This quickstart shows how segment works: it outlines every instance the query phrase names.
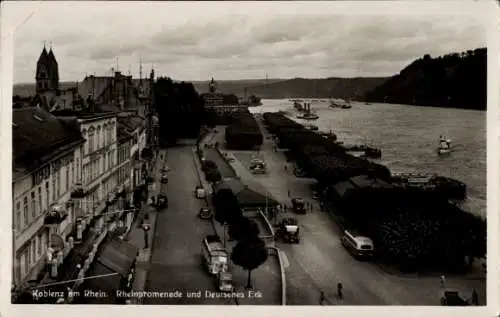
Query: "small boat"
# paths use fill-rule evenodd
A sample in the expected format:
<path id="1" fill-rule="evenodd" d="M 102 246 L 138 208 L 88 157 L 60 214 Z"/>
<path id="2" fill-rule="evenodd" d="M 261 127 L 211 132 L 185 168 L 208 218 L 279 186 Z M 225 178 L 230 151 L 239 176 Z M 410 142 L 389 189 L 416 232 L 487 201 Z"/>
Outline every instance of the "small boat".
<path id="1" fill-rule="evenodd" d="M 306 113 L 302 115 L 302 119 L 307 120 L 315 120 L 319 118 L 319 116 L 318 115 L 314 113 L 313 113 L 310 112 Z"/>
<path id="2" fill-rule="evenodd" d="M 441 136 L 440 139 L 439 145 L 437 151 L 438 155 L 442 156 L 447 155 L 449 155 L 451 152 L 451 140 Z"/>
<path id="3" fill-rule="evenodd" d="M 352 107 L 349 101 L 345 99 L 343 103 L 339 103 L 332 100 L 330 100 L 330 104 L 329 107 L 332 108 L 349 109 L 353 108 Z"/>
<path id="4" fill-rule="evenodd" d="M 438 155 L 442 156 L 451 154 L 451 150 L 448 148 L 443 148 L 441 147 L 437 149 L 437 151 Z"/>

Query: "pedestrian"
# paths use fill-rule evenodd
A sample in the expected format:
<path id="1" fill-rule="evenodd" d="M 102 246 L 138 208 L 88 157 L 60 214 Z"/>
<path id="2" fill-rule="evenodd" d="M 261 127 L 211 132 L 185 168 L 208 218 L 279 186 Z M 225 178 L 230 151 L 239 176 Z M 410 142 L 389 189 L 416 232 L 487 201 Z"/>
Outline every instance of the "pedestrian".
<path id="1" fill-rule="evenodd" d="M 287 164 L 285 164 L 284 167 L 284 171 L 287 172 Z"/>
<path id="2" fill-rule="evenodd" d="M 324 305 L 325 297 L 324 293 L 322 290 L 320 293 L 319 305 Z"/>
<path id="3" fill-rule="evenodd" d="M 343 286 L 341 282 L 340 282 L 338 283 L 337 284 L 337 295 L 339 299 L 343 299 Z"/>
<path id="4" fill-rule="evenodd" d="M 288 197 L 290 197 L 290 190 L 288 190 L 287 193 L 288 193 Z"/>
<path id="5" fill-rule="evenodd" d="M 440 277 L 440 282 L 441 288 L 444 288 L 445 286 L 445 277 L 446 276 L 442 275 Z"/>
<path id="6" fill-rule="evenodd" d="M 476 305 L 475 306 L 479 305 L 478 295 L 476 290 L 474 288 L 472 291 L 472 295 L 471 299 L 472 305 Z"/>

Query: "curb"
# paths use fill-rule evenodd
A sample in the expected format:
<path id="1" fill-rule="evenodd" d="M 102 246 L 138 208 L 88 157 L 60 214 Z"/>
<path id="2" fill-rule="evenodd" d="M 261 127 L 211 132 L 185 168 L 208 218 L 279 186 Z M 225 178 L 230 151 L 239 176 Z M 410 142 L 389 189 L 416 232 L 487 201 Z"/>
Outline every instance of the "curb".
<path id="1" fill-rule="evenodd" d="M 282 252 L 279 248 L 275 247 L 268 247 L 268 254 L 277 257 L 279 262 L 281 279 L 281 289 L 282 293 L 281 300 L 281 305 L 286 305 L 286 298 L 287 300 L 286 292 L 287 288 L 286 281 L 286 277 L 284 265 L 284 261 L 282 257 Z"/>

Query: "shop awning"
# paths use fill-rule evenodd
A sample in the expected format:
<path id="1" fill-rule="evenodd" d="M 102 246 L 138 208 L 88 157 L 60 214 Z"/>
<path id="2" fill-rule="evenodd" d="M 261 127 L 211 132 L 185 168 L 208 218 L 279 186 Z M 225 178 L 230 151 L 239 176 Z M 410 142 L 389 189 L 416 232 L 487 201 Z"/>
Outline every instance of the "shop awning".
<path id="1" fill-rule="evenodd" d="M 116 303 L 115 292 L 121 288 L 123 279 L 127 278 L 132 266 L 134 263 L 138 252 L 138 248 L 114 236 L 105 239 L 102 243 L 103 247 L 98 252 L 92 264 L 87 272 L 85 281 L 80 287 L 81 294 L 83 290 L 103 291 L 107 293 L 109 297 L 103 298 L 98 297 L 92 298 L 82 297 L 75 301 L 75 303 L 88 304 L 111 304 Z"/>
<path id="2" fill-rule="evenodd" d="M 126 242 L 115 236 L 109 238 L 103 242 L 104 246 L 102 250 L 98 254 L 96 261 L 100 263 L 108 268 L 114 272 L 119 273 L 123 277 L 127 277 L 130 270 L 135 260 L 138 253 L 138 248 Z"/>

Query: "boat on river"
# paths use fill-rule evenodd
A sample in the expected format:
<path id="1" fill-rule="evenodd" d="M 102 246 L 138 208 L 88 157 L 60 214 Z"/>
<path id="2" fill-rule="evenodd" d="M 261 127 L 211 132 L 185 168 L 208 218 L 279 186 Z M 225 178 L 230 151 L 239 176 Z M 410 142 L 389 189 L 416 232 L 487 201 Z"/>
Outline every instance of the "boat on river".
<path id="1" fill-rule="evenodd" d="M 345 100 L 344 103 L 339 103 L 332 100 L 330 100 L 330 104 L 329 107 L 332 108 L 349 109 L 353 108 L 352 107 L 352 106 L 348 100 Z"/>
<path id="2" fill-rule="evenodd" d="M 316 120 L 320 117 L 315 113 L 309 112 L 307 112 L 302 115 L 301 119 L 308 120 Z"/>

